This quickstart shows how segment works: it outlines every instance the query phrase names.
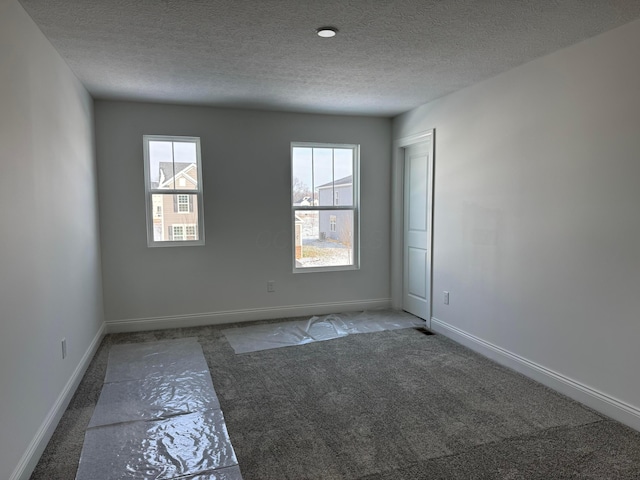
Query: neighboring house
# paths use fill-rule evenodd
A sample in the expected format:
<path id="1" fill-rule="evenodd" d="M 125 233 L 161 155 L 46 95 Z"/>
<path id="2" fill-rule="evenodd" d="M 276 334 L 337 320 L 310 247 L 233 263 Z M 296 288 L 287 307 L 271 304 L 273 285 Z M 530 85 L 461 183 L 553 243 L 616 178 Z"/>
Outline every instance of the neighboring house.
<path id="1" fill-rule="evenodd" d="M 320 211 L 319 216 L 319 230 L 320 240 L 329 239 L 343 241 L 351 235 L 350 230 L 353 224 L 352 215 L 352 211 L 345 210 L 341 211 Z M 351 175 L 317 187 L 320 206 L 326 206 L 353 205 L 353 178 Z"/>
<path id="2" fill-rule="evenodd" d="M 153 195 L 152 200 L 154 235 L 154 241 L 189 240 L 196 240 L 198 236 L 198 221 L 197 204 L 193 202 L 197 198 L 194 192 L 194 195 L 187 194 L 167 195 Z M 160 162 L 159 169 L 159 181 L 157 185 L 152 185 L 152 188 L 163 189 L 197 190 L 198 174 L 196 163 Z"/>

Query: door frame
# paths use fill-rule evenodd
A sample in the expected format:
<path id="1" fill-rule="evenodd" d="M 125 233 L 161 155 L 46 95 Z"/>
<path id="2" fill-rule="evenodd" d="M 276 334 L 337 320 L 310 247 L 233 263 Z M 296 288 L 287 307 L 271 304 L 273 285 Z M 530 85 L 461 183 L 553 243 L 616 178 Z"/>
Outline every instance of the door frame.
<path id="1" fill-rule="evenodd" d="M 404 183 L 405 161 L 405 149 L 412 145 L 426 141 L 430 142 L 429 150 L 427 195 L 430 205 L 427 210 L 427 223 L 429 230 L 427 241 L 428 253 L 427 257 L 428 307 L 428 313 L 426 321 L 427 327 L 430 328 L 432 312 L 433 292 L 432 282 L 433 276 L 432 270 L 433 256 L 433 223 L 435 164 L 435 128 L 420 133 L 394 140 L 392 156 L 392 176 L 391 259 L 391 292 L 392 308 L 401 310 L 403 305 L 404 259 Z"/>

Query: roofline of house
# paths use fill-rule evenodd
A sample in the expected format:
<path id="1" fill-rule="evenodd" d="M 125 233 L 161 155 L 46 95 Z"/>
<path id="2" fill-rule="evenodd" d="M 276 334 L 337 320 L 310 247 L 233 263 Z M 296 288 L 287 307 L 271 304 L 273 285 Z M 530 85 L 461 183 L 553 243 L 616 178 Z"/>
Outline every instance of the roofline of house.
<path id="1" fill-rule="evenodd" d="M 335 185 L 333 183 L 322 186 L 317 187 L 316 186 L 317 190 L 324 189 L 333 188 L 331 187 L 336 188 L 340 187 L 353 185 L 353 182 L 349 183 L 346 183 Z"/>
<path id="2" fill-rule="evenodd" d="M 197 184 L 197 181 L 194 179 L 189 175 L 185 173 L 186 171 L 187 170 L 193 166 L 197 168 L 197 164 L 192 162 L 188 164 L 188 166 L 181 170 L 173 176 L 172 177 L 168 177 L 164 182 L 159 184 L 159 187 L 165 185 L 171 180 L 176 178 L 180 175 L 183 175 L 187 177 L 192 181 Z"/>

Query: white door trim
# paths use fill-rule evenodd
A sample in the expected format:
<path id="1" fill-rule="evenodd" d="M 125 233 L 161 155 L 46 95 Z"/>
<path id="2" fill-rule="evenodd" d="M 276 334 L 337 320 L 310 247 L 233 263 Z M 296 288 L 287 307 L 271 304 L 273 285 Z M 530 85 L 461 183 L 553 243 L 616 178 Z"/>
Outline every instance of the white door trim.
<path id="1" fill-rule="evenodd" d="M 404 240 L 403 236 L 404 208 L 404 149 L 413 144 L 430 141 L 430 151 L 428 168 L 429 174 L 428 191 L 427 195 L 430 202 L 428 210 L 428 223 L 430 230 L 428 237 L 428 247 L 427 270 L 430 277 L 429 306 L 429 314 L 427 320 L 427 327 L 430 326 L 432 303 L 432 288 L 433 226 L 434 178 L 435 128 L 427 131 L 398 139 L 393 142 L 392 169 L 392 214 L 391 225 L 392 229 L 391 244 L 391 289 L 392 307 L 396 309 L 402 309 L 403 279 L 403 250 Z"/>

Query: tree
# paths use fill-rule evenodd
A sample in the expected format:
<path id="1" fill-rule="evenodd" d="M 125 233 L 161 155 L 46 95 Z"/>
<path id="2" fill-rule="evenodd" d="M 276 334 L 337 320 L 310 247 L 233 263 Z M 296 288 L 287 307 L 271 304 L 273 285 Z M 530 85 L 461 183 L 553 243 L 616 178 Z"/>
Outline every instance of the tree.
<path id="1" fill-rule="evenodd" d="M 338 238 L 339 242 L 346 246 L 348 250 L 349 259 L 352 261 L 353 235 L 353 216 L 349 216 L 346 211 L 345 214 L 339 216 L 339 220 L 337 228 Z"/>
<path id="2" fill-rule="evenodd" d="M 310 187 L 297 177 L 293 177 L 292 191 L 293 203 L 299 204 L 305 197 L 309 197 L 309 200 L 311 204 L 312 193 Z"/>

